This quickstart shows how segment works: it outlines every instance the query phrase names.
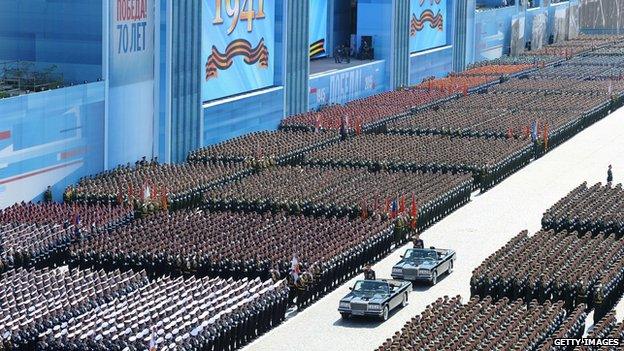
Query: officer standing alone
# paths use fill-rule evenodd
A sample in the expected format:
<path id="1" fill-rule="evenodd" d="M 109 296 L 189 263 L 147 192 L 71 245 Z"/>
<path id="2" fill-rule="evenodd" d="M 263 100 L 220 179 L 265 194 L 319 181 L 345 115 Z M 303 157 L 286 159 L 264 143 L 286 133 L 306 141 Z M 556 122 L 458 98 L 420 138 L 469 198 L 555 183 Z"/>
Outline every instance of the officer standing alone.
<path id="1" fill-rule="evenodd" d="M 376 279 L 376 275 L 374 270 L 372 269 L 370 264 L 368 264 L 365 266 L 364 273 L 364 279 L 367 280 L 374 280 Z"/>
<path id="2" fill-rule="evenodd" d="M 415 249 L 423 249 L 424 247 L 424 243 L 422 239 L 421 240 L 418 233 L 414 234 L 413 239 L 412 237 L 413 247 Z"/>

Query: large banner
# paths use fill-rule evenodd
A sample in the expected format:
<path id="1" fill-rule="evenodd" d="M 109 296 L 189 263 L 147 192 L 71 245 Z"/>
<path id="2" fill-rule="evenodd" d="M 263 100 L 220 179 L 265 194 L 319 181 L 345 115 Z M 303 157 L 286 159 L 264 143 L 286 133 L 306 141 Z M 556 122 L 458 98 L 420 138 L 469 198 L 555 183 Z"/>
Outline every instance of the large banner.
<path id="1" fill-rule="evenodd" d="M 203 101 L 215 100 L 220 98 L 274 85 L 275 39 L 275 0 L 203 0 L 202 16 L 202 59 L 205 65 L 202 87 L 202 97 Z"/>
<path id="2" fill-rule="evenodd" d="M 153 79 L 154 63 L 154 5 L 153 0 L 110 0 L 110 53 L 109 72 L 110 86 L 116 86 L 130 84 Z"/>
<path id="3" fill-rule="evenodd" d="M 450 25 L 447 16 L 447 0 L 410 0 L 410 51 L 414 52 L 431 49 L 437 47 L 443 46 L 447 44 L 447 29 Z"/>
<path id="4" fill-rule="evenodd" d="M 378 61 L 351 68 L 334 72 L 317 75 L 309 79 L 309 109 L 315 109 L 323 105 L 334 104 L 344 104 L 350 101 L 386 91 L 389 89 L 385 83 L 385 73 L 386 61 Z"/>
<path id="5" fill-rule="evenodd" d="M 0 209 L 21 201 L 41 200 L 40 195 L 51 185 L 55 200 L 59 200 L 65 187 L 76 182 L 82 177 L 104 171 L 104 112 L 105 86 L 104 82 L 96 82 L 17 96 L 0 100 Z"/>
<path id="6" fill-rule="evenodd" d="M 108 34 L 109 38 L 109 62 L 107 82 L 109 89 L 106 105 L 108 135 L 107 140 L 107 167 L 111 168 L 129 162 L 133 162 L 144 156 L 151 157 L 153 152 L 154 104 L 154 79 L 155 57 L 154 43 L 155 23 L 155 0 L 108 0 L 110 5 Z"/>
<path id="7" fill-rule="evenodd" d="M 309 11 L 309 34 L 310 58 L 317 58 L 327 56 L 327 37 L 328 15 L 328 0 L 310 0 L 309 3 L 310 10 Z"/>

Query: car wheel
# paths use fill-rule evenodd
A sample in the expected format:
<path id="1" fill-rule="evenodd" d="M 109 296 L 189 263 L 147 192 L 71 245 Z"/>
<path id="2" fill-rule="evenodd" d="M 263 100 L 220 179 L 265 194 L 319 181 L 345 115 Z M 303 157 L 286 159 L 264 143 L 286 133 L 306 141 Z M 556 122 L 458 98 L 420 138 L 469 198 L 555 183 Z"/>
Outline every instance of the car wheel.
<path id="1" fill-rule="evenodd" d="M 454 264 L 452 260 L 451 259 L 450 264 L 448 271 L 449 274 L 453 272 L 453 266 Z"/>
<path id="2" fill-rule="evenodd" d="M 348 313 L 339 313 L 341 314 L 341 318 L 345 320 L 349 319 L 350 318 L 350 314 Z"/>
<path id="3" fill-rule="evenodd" d="M 384 306 L 382 313 L 381 320 L 383 321 L 387 321 L 388 319 L 389 314 L 389 310 L 388 306 Z"/>
<path id="4" fill-rule="evenodd" d="M 432 274 L 431 285 L 433 286 L 437 284 L 437 272 L 433 272 Z"/>
<path id="5" fill-rule="evenodd" d="M 401 305 L 403 307 L 405 307 L 407 305 L 408 299 L 408 293 L 406 293 L 408 292 L 404 293 L 403 298 Z"/>

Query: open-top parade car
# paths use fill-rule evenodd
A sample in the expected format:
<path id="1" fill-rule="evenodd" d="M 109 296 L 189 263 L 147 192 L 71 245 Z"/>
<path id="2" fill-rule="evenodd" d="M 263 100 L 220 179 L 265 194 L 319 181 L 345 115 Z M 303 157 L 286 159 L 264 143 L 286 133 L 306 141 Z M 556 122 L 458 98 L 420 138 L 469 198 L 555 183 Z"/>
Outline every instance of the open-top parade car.
<path id="1" fill-rule="evenodd" d="M 339 306 L 338 310 L 343 318 L 348 318 L 352 316 L 371 316 L 376 317 L 384 321 L 388 319 L 389 312 L 399 306 L 403 307 L 407 304 L 408 298 L 408 292 L 411 287 L 411 282 L 384 279 L 376 280 L 358 280 L 352 288 L 350 293 L 340 300 Z"/>
<path id="2" fill-rule="evenodd" d="M 456 254 L 454 250 L 446 249 L 437 249 L 432 247 L 428 249 L 408 249 L 402 257 L 401 261 L 393 266 L 391 274 L 394 279 L 399 279 L 411 281 L 428 281 L 431 285 L 435 285 L 441 275 L 452 272 Z"/>

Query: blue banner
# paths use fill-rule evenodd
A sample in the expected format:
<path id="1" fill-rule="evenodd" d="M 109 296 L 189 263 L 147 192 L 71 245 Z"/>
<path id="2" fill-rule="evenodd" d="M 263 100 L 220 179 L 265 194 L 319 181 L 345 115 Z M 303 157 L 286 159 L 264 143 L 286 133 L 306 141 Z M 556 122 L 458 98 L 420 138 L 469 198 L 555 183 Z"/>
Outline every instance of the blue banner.
<path id="1" fill-rule="evenodd" d="M 382 60 L 355 67 L 333 72 L 316 75 L 311 77 L 309 81 L 309 109 L 315 109 L 323 105 L 334 104 L 344 104 L 350 101 L 387 91 L 389 88 L 385 80 L 386 61 Z"/>
<path id="2" fill-rule="evenodd" d="M 328 4 L 327 0 L 310 0 L 309 5 L 310 9 L 309 14 L 309 34 L 310 58 L 316 58 L 328 56 L 327 41 L 328 11 Z"/>
<path id="3" fill-rule="evenodd" d="M 447 0 L 410 0 L 410 21 L 409 25 L 410 37 L 410 51 L 414 52 L 426 50 L 442 46 L 447 45 L 447 28 L 450 28 L 450 20 L 447 16 Z"/>
<path id="4" fill-rule="evenodd" d="M 112 167 L 139 159 L 144 156 L 149 157 L 153 154 L 154 102 L 154 60 L 155 0 L 110 0 L 109 27 L 109 61 L 107 82 L 109 86 L 107 101 L 108 155 L 107 166 Z"/>
<path id="5" fill-rule="evenodd" d="M 131 84 L 144 81 L 153 80 L 154 64 L 154 0 L 110 0 L 110 39 L 109 86 L 113 87 L 123 85 Z"/>
<path id="6" fill-rule="evenodd" d="M 202 79 L 202 100 L 207 101 L 258 89 L 274 85 L 275 41 L 275 0 L 203 0 L 202 15 L 202 59 L 205 65 L 204 73 Z"/>
<path id="7" fill-rule="evenodd" d="M 78 181 L 80 177 L 101 172 L 104 168 L 104 105 L 105 91 L 104 82 L 98 82 L 22 95 L 10 98 L 0 99 L 0 208 L 4 208 L 20 201 L 40 200 L 48 185 L 52 187 L 55 200 L 59 200 L 65 187 Z"/>

